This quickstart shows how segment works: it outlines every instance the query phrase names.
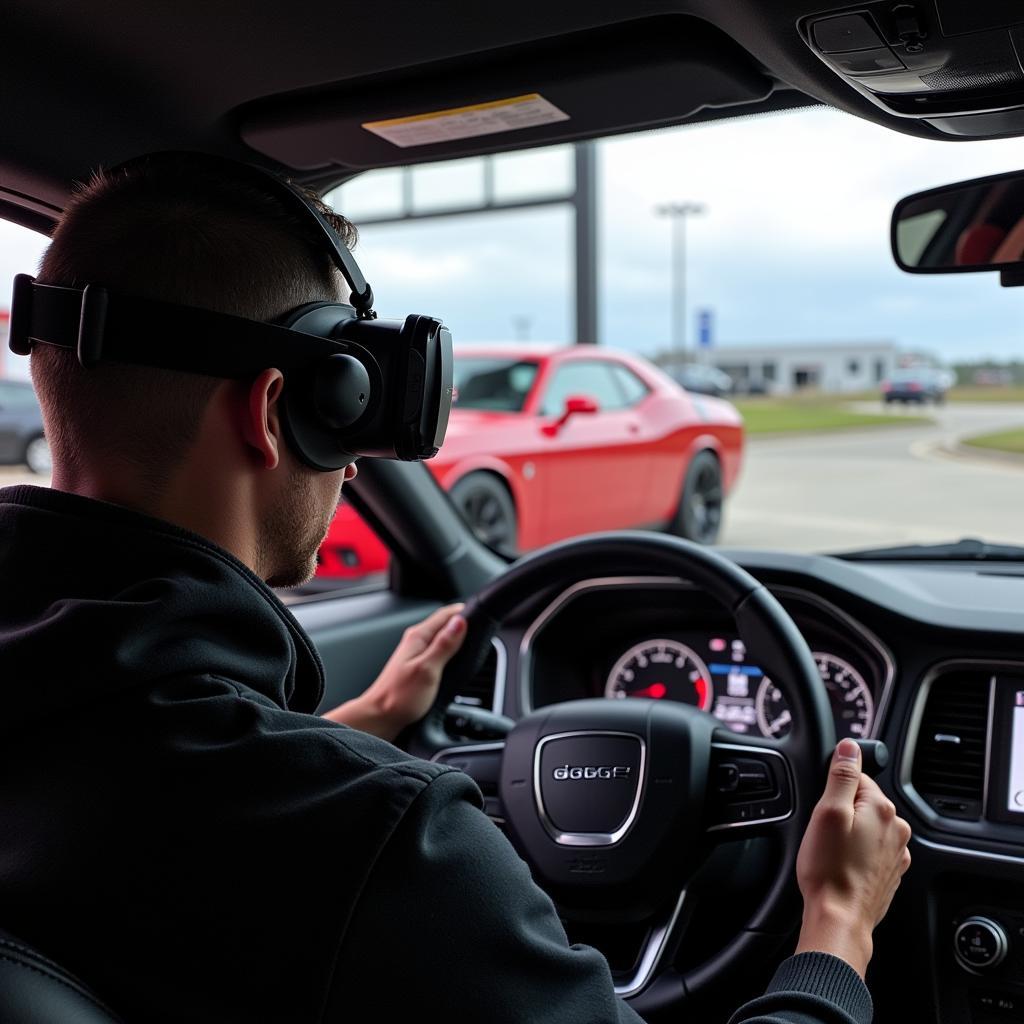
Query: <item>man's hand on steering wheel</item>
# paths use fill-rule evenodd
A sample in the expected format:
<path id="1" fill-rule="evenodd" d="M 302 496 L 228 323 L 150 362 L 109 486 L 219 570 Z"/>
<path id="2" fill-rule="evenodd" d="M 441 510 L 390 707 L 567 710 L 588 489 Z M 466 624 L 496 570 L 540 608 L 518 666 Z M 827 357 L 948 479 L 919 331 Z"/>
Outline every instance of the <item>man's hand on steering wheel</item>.
<path id="1" fill-rule="evenodd" d="M 861 772 L 861 750 L 852 739 L 844 739 L 838 744 L 831 763 L 825 790 L 814 811 L 802 841 L 796 865 L 797 878 L 804 902 L 803 922 L 796 952 L 829 952 L 847 961 L 863 977 L 872 953 L 872 931 L 885 915 L 901 879 L 911 863 L 907 846 L 911 833 L 910 825 L 897 815 L 895 806 L 872 779 Z"/>
<path id="2" fill-rule="evenodd" d="M 464 606 L 460 603 L 443 607 L 418 624 L 407 629 L 399 644 L 375 681 L 363 694 L 325 713 L 323 717 L 367 732 L 392 742 L 403 729 L 424 717 L 436 699 L 443 669 L 461 646 L 466 634 L 466 621 L 460 614 Z"/>

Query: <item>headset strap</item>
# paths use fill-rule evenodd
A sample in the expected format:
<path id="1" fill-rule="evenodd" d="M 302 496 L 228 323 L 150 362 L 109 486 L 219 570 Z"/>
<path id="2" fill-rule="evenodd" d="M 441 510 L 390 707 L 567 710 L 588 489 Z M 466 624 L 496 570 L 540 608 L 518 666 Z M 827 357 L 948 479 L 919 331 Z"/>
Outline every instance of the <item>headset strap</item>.
<path id="1" fill-rule="evenodd" d="M 118 294 L 94 283 L 80 289 L 38 284 L 30 275 L 16 275 L 10 322 L 10 349 L 27 356 L 36 342 L 75 350 L 83 368 L 110 361 L 230 378 L 245 378 L 272 366 L 283 371 L 303 369 L 327 355 L 345 352 L 348 345 L 273 324 L 208 310 Z"/>
<path id="2" fill-rule="evenodd" d="M 359 319 L 375 319 L 377 315 L 373 310 L 374 294 L 354 257 L 331 224 L 301 188 L 273 171 L 260 166 L 206 153 L 166 151 L 134 157 L 111 169 L 110 173 L 115 175 L 140 162 L 159 161 L 184 156 L 205 162 L 209 167 L 223 170 L 226 178 L 248 177 L 254 184 L 279 201 L 319 236 L 331 259 L 351 289 L 350 301 Z"/>
<path id="3" fill-rule="evenodd" d="M 274 191 L 275 196 L 296 208 L 301 207 L 307 216 L 311 216 L 319 226 L 323 240 L 336 266 L 351 288 L 350 301 L 360 319 L 376 319 L 376 314 L 373 309 L 374 297 L 373 292 L 352 254 L 340 239 L 334 228 L 318 209 L 297 187 L 270 171 L 251 165 L 247 165 L 265 177 L 270 185 L 275 186 Z"/>

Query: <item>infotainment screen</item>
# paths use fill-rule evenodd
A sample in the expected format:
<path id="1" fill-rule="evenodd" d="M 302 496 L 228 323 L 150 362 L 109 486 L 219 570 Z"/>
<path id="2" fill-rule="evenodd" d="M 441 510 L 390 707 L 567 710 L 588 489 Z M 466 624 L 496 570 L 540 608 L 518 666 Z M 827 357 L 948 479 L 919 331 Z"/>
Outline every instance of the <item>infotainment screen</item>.
<path id="1" fill-rule="evenodd" d="M 1011 721 L 1007 802 L 1007 809 L 1011 812 L 1024 814 L 1024 688 L 1011 690 L 1013 703 L 1010 710 Z"/>
<path id="2" fill-rule="evenodd" d="M 989 795 L 987 818 L 1024 827 L 1024 676 L 996 676 L 993 688 L 991 747 L 989 754 Z"/>

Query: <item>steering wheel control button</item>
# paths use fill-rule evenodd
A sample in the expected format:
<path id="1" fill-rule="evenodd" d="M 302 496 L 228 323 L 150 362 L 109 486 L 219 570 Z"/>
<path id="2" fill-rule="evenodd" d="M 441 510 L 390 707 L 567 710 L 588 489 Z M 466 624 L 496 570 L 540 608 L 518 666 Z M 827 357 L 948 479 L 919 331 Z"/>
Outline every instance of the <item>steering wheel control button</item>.
<path id="1" fill-rule="evenodd" d="M 963 921 L 956 930 L 954 937 L 954 953 L 957 960 L 962 966 L 971 971 L 977 971 L 998 966 L 1007 957 L 1008 943 L 1006 934 L 1001 925 L 989 918 L 981 916 L 972 916 Z"/>
<path id="2" fill-rule="evenodd" d="M 646 748 L 639 736 L 624 733 L 581 732 L 545 736 L 537 745 L 535 756 L 535 793 L 539 814 L 548 831 L 556 841 L 564 845 L 612 845 L 624 836 L 636 815 L 641 794 Z"/>
<path id="3" fill-rule="evenodd" d="M 786 818 L 793 812 L 788 767 L 783 756 L 775 751 L 729 744 L 713 744 L 711 768 L 714 796 L 709 811 L 709 831 L 739 826 L 778 821 Z"/>
<path id="4" fill-rule="evenodd" d="M 740 774 L 738 766 L 733 762 L 727 762 L 717 765 L 715 780 L 716 788 L 719 793 L 735 793 L 739 786 Z"/>
<path id="5" fill-rule="evenodd" d="M 767 765 L 760 761 L 746 760 L 738 763 L 738 792 L 742 794 L 761 795 L 772 792 L 775 788 L 773 779 Z"/>

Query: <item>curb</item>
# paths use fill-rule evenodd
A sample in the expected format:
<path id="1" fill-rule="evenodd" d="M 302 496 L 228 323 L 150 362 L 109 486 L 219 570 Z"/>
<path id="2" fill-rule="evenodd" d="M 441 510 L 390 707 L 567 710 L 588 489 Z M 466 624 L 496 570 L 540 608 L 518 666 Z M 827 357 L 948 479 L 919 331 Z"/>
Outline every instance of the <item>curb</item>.
<path id="1" fill-rule="evenodd" d="M 1016 453 L 984 448 L 965 444 L 958 441 L 941 443 L 936 447 L 945 454 L 956 458 L 974 462 L 991 463 L 1018 468 L 1024 470 L 1024 453 Z"/>

